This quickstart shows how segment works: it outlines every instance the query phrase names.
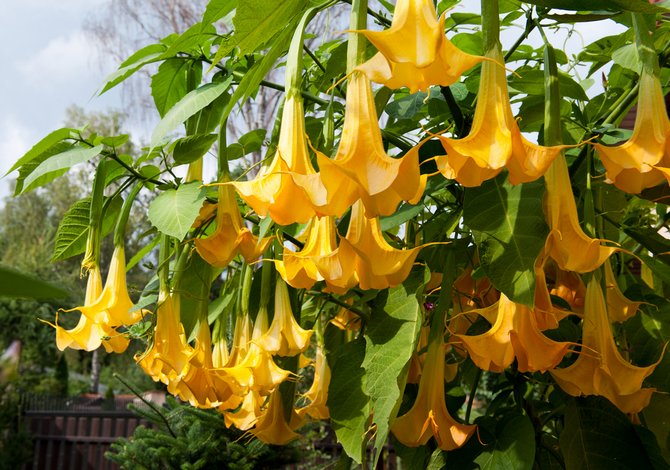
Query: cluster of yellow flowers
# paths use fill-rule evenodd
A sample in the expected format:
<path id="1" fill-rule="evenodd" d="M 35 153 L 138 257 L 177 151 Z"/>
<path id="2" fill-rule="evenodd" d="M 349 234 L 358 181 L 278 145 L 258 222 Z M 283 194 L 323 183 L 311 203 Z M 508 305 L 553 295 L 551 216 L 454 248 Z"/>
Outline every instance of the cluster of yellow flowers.
<path id="1" fill-rule="evenodd" d="M 444 35 L 444 16 L 438 19 L 432 0 L 398 0 L 391 27 L 383 32 L 361 31 L 380 52 L 350 71 L 341 141 L 332 159 L 315 150 L 319 171 L 312 166 L 306 137 L 303 104 L 299 90 L 287 89 L 278 144 L 273 159 L 253 181 L 220 181 L 215 233 L 194 243 L 200 256 L 214 266 L 225 267 L 239 253 L 250 263 L 261 257 L 271 240 L 258 240 L 243 224 L 234 191 L 259 215 L 282 225 L 307 224 L 299 252 L 284 246 L 282 258 L 272 261 L 281 278 L 276 284 L 273 322 L 268 325 L 267 305 L 262 305 L 253 325 L 247 311 L 236 320 L 232 348 L 228 347 L 225 332 L 215 330 L 213 339 L 207 321 L 199 321 L 194 346 L 187 339 L 179 316 L 180 293 L 161 287 L 151 348 L 137 359 L 141 367 L 155 380 L 166 384 L 169 392 L 198 407 L 221 410 L 228 425 L 247 430 L 265 442 L 283 444 L 295 438 L 303 418 L 328 419 L 327 395 L 330 373 L 321 342 L 317 346 L 313 384 L 305 396 L 309 404 L 286 415 L 279 385 L 293 376 L 275 364 L 273 356 L 295 356 L 308 350 L 313 331 L 302 330 L 293 316 L 287 285 L 305 290 L 322 281 L 329 293 L 342 294 L 353 288 L 384 289 L 401 284 L 407 277 L 422 245 L 398 250 L 384 239 L 378 217 L 393 214 L 402 200 L 414 204 L 422 199 L 427 175 L 421 174 L 417 146 L 398 159 L 388 155 L 383 146 L 370 80 L 395 88 L 407 87 L 412 91 L 455 83 L 467 69 L 481 63 L 481 79 L 471 132 L 462 139 L 438 136 L 446 154 L 435 159 L 440 173 L 466 187 L 478 186 L 507 169 L 511 184 L 530 182 L 544 175 L 546 187 L 545 211 L 550 233 L 536 264 L 535 304 L 533 308 L 513 302 L 485 279 L 473 280 L 470 269 L 453 283 L 453 307 L 449 320 L 424 333 L 411 364 L 410 379 L 420 383 L 413 408 L 395 420 L 391 429 L 399 441 L 408 446 L 424 445 L 432 435 L 441 449 L 450 450 L 464 445 L 476 428 L 452 418 L 445 405 L 444 384 L 454 367 L 445 364 L 446 349 L 470 358 L 481 370 L 501 372 L 515 362 L 520 372 L 550 372 L 560 387 L 570 395 L 603 395 L 625 413 L 637 413 L 648 404 L 653 390 L 641 385 L 657 364 L 637 368 L 621 356 L 613 337 L 611 323 L 628 319 L 639 306 L 622 296 L 607 258 L 618 249 L 588 236 L 580 227 L 563 146 L 540 146 L 523 137 L 510 105 L 502 51 L 498 42 L 480 57 L 461 52 Z M 594 143 L 611 182 L 623 191 L 637 193 L 670 177 L 668 142 L 670 127 L 657 74 L 645 69 L 641 75 L 639 113 L 631 140 L 615 148 Z M 127 340 L 113 329 L 136 322 L 142 313 L 128 313 L 132 305 L 126 293 L 122 251 L 115 253 L 106 286 L 100 293 L 100 270 L 92 269 L 80 323 L 72 331 L 57 327 L 58 346 L 93 350 L 101 344 L 118 353 L 126 348 Z M 583 317 L 582 344 L 552 341 L 541 331 L 556 328 L 560 319 L 571 314 Z M 481 335 L 467 335 L 467 327 L 480 315 L 493 326 Z M 356 328 L 356 317 L 345 308 L 335 319 L 342 328 Z M 335 221 L 349 211 L 347 235 L 337 233 Z M 575 363 L 565 368 L 556 368 L 570 350 L 579 353 Z M 573 310 L 566 311 L 552 305 L 550 294 L 563 298 Z M 597 272 L 602 265 L 605 276 L 591 275 L 585 286 L 579 274 Z"/>

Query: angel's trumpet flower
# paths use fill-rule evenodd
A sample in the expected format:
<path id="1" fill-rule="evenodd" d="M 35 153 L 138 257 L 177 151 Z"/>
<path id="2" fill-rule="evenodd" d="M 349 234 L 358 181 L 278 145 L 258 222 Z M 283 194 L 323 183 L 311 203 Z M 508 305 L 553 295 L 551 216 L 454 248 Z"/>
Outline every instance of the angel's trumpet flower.
<path id="1" fill-rule="evenodd" d="M 623 322 L 635 315 L 642 302 L 634 302 L 625 297 L 618 285 L 611 266 L 609 262 L 604 263 L 605 269 L 606 300 L 608 315 L 611 322 Z"/>
<path id="2" fill-rule="evenodd" d="M 403 444 L 410 447 L 415 447 L 425 445 L 432 435 L 434 437 L 440 449 L 448 451 L 461 447 L 472 435 L 476 426 L 472 425 L 461 424 L 451 417 L 446 407 L 444 388 L 444 344 L 441 335 L 429 343 L 423 370 L 415 403 L 407 413 L 399 417 L 393 422 L 391 430 L 397 439 Z"/>
<path id="3" fill-rule="evenodd" d="M 414 204 L 419 201 L 425 188 L 426 178 L 420 174 L 418 154 L 414 153 L 398 158 L 389 157 L 384 149 L 375 106 L 370 83 L 366 76 L 360 72 L 354 71 L 350 77 L 347 91 L 345 115 L 341 138 L 335 157 L 331 160 L 322 155 L 317 154 L 321 181 L 330 194 L 351 202 L 359 198 L 363 201 L 368 217 L 393 214 L 401 200 L 408 201 Z M 346 186 L 346 179 L 353 183 Z"/>
<path id="4" fill-rule="evenodd" d="M 232 409 L 224 406 L 219 407 L 218 411 L 224 415 L 224 421 L 227 427 L 234 426 L 240 430 L 245 431 L 253 427 L 262 413 L 261 408 L 266 398 L 256 391 L 250 390 L 244 397 L 241 405 Z"/>
<path id="5" fill-rule="evenodd" d="M 517 184 L 532 181 L 543 175 L 564 146 L 545 147 L 530 142 L 522 135 L 511 109 L 502 54 L 499 47 L 494 47 L 485 54 L 488 59 L 482 65 L 480 86 L 471 130 L 467 136 L 461 139 L 456 139 L 438 136 L 447 154 L 437 158 L 437 166 L 445 177 L 456 180 L 464 186 L 475 187 L 498 175 L 504 167 L 508 167 L 510 183 Z"/>
<path id="6" fill-rule="evenodd" d="M 456 335 L 463 343 L 474 363 L 481 369 L 496 372 L 501 372 L 513 363 L 516 357 L 519 371 L 525 372 L 544 371 L 554 368 L 562 359 L 569 347 L 569 343 L 555 342 L 542 334 L 538 327 L 534 312 L 529 308 L 521 304 L 517 304 L 501 294 L 497 303 L 491 306 L 476 312 L 485 317 L 492 325 L 489 331 L 480 335 L 472 336 L 460 334 Z"/>
<path id="7" fill-rule="evenodd" d="M 572 313 L 569 311 L 556 306 L 552 302 L 551 295 L 558 296 L 567 302 L 571 309 L 580 311 L 583 307 L 585 292 L 585 287 L 578 274 L 562 270 L 547 255 L 547 251 L 543 250 L 536 260 L 534 269 L 536 277 L 536 282 L 534 300 L 534 312 L 539 330 L 554 329 L 558 327 L 558 322 Z M 547 273 L 553 284 L 550 291 L 547 281 Z"/>
<path id="8" fill-rule="evenodd" d="M 271 395 L 266 409 L 258 419 L 256 425 L 250 432 L 257 438 L 266 444 L 285 445 L 301 436 L 294 432 L 292 428 L 297 427 L 300 419 L 293 411 L 290 420 L 293 426 L 288 423 L 285 417 L 284 408 L 282 401 L 282 396 L 279 390 L 275 390 Z"/>
<path id="9" fill-rule="evenodd" d="M 257 260 L 264 251 L 270 241 L 269 237 L 259 241 L 243 223 L 237 203 L 233 187 L 223 184 L 218 187 L 219 200 L 217 205 L 216 228 L 212 235 L 206 238 L 199 238 L 195 240 L 196 249 L 202 258 L 210 264 L 217 267 L 226 267 L 237 254 L 241 253 L 248 263 Z"/>
<path id="10" fill-rule="evenodd" d="M 258 341 L 261 346 L 265 351 L 281 356 L 294 356 L 305 351 L 308 347 L 313 330 L 303 330 L 297 322 L 293 314 L 287 286 L 282 279 L 278 279 L 275 291 L 275 308 L 273 320 L 269 328 Z"/>
<path id="11" fill-rule="evenodd" d="M 321 420 L 329 419 L 329 411 L 327 404 L 328 389 L 330 381 L 331 373 L 323 348 L 319 345 L 316 351 L 316 360 L 314 368 L 314 377 L 313 382 L 310 388 L 303 396 L 310 402 L 305 406 L 296 410 L 298 416 L 303 417 L 307 414 L 314 419 Z"/>
<path id="12" fill-rule="evenodd" d="M 361 318 L 356 314 L 346 307 L 342 306 L 338 311 L 336 315 L 330 320 L 330 323 L 342 330 L 356 331 L 360 330 L 361 324 Z M 349 299 L 345 302 L 350 305 L 353 305 L 353 299 Z"/>
<path id="13" fill-rule="evenodd" d="M 335 199 L 321 184 L 311 163 L 307 147 L 302 99 L 297 91 L 287 94 L 284 104 L 278 145 L 272 161 L 268 167 L 263 168 L 254 180 L 250 181 L 232 183 L 242 198 L 261 216 L 269 215 L 277 224 L 286 225 L 294 223 L 305 223 L 315 216 L 327 213 L 343 213 L 348 206 L 348 201 L 341 194 Z M 328 205 L 330 201 L 333 206 L 315 212 L 314 204 Z M 312 198 L 317 202 L 313 203 Z"/>
<path id="14" fill-rule="evenodd" d="M 670 122 L 666 109 L 664 95 L 658 76 L 644 66 L 640 76 L 637 112 L 632 135 L 625 143 L 617 146 L 607 146 L 596 142 L 594 145 L 606 170 L 607 179 L 618 188 L 628 193 L 639 194 L 643 189 L 659 185 L 666 177 L 670 182 Z"/>
<path id="15" fill-rule="evenodd" d="M 141 355 L 136 356 L 135 359 L 145 372 L 155 381 L 160 381 L 168 385 L 173 382 L 181 380 L 183 374 L 196 352 L 188 343 L 185 336 L 184 328 L 180 320 L 180 305 L 179 296 L 170 294 L 165 287 L 160 289 L 156 317 L 156 325 L 154 329 L 153 342 L 151 348 Z"/>
<path id="16" fill-rule="evenodd" d="M 576 204 L 573 196 L 567 164 L 565 159 L 562 155 L 555 159 L 545 176 L 545 183 L 547 192 L 545 198 L 545 214 L 550 230 L 546 245 L 549 254 L 562 270 L 584 273 L 597 269 L 618 248 L 603 246 L 600 239 L 594 239 L 585 234 L 579 224 Z"/>
<path id="17" fill-rule="evenodd" d="M 378 218 L 368 219 L 365 214 L 363 204 L 358 200 L 352 208 L 351 216 L 346 237 L 340 241 L 340 248 L 348 245 L 352 248 L 356 255 L 355 269 L 361 289 L 383 289 L 401 284 L 407 277 L 422 246 L 415 247 L 407 250 L 400 250 L 393 247 L 386 242 L 381 231 Z"/>
<path id="18" fill-rule="evenodd" d="M 567 393 L 574 396 L 589 395 L 600 395 L 605 397 L 625 413 L 637 413 L 647 406 L 655 389 L 642 387 L 643 380 L 652 373 L 662 357 L 656 363 L 646 367 L 635 366 L 626 361 L 621 355 L 614 341 L 602 290 L 597 279 L 592 278 L 587 286 L 582 339 L 583 349 L 576 361 L 567 368 L 550 371 L 560 387 Z"/>
<path id="19" fill-rule="evenodd" d="M 68 330 L 58 325 L 58 312 L 55 324 L 47 323 L 56 328 L 56 344 L 59 350 L 63 351 L 67 348 L 89 351 L 93 351 L 103 345 L 108 352 L 123 353 L 129 344 L 129 339 L 124 335 L 117 333 L 115 329 L 105 324 L 104 311 L 93 312 L 87 309 L 88 315 L 82 313 L 76 326 Z M 99 267 L 95 265 L 89 269 L 84 303 L 84 307 L 78 307 L 73 310 L 79 310 L 87 306 L 95 304 L 102 291 L 102 281 Z"/>
<path id="20" fill-rule="evenodd" d="M 333 217 L 313 218 L 308 228 L 304 248 L 298 252 L 293 252 L 285 248 L 283 252 L 283 259 L 275 263 L 277 271 L 288 284 L 295 288 L 310 288 L 316 281 L 325 281 L 329 291 L 342 294 L 357 283 L 354 274 L 354 258 L 350 256 L 341 256 L 336 243 L 336 230 Z"/>
<path id="21" fill-rule="evenodd" d="M 438 20 L 433 2 L 429 0 L 399 0 L 396 5 L 391 27 L 383 31 L 373 31 L 369 30 L 359 31 L 380 50 L 373 58 L 357 67 L 372 80 L 393 89 L 407 86 L 412 94 L 418 90 L 425 90 L 431 85 L 449 86 L 458 80 L 465 71 L 482 61 L 482 57 L 470 55 L 457 48 L 444 35 L 444 15 Z"/>

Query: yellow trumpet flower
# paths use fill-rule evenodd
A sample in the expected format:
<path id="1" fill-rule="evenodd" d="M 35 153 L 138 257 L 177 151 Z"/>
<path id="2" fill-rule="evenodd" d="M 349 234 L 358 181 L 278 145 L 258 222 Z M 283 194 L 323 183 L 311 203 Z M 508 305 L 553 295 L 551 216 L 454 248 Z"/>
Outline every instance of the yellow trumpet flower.
<path id="1" fill-rule="evenodd" d="M 383 289 L 401 284 L 407 277 L 422 246 L 415 247 L 407 250 L 400 250 L 393 247 L 386 242 L 381 231 L 378 218 L 367 219 L 362 202 L 357 201 L 352 208 L 347 235 L 340 243 L 340 248 L 349 246 L 355 253 L 355 270 L 361 289 Z"/>
<path id="2" fill-rule="evenodd" d="M 481 65 L 481 78 L 472 127 L 469 134 L 461 139 L 456 139 L 438 136 L 446 152 L 445 156 L 438 157 L 436 161 L 438 168 L 446 178 L 454 179 L 465 186 L 472 187 L 480 186 L 483 182 L 496 176 L 506 167 L 509 171 L 509 179 L 512 184 L 517 184 L 532 181 L 543 175 L 564 146 L 545 147 L 529 142 L 522 134 L 512 112 L 508 92 L 506 74 L 502 53 L 499 47 L 494 47 L 485 54 L 488 59 Z"/>
<path id="3" fill-rule="evenodd" d="M 561 155 L 559 158 L 555 159 L 545 176 L 546 194 L 544 203 L 545 215 L 550 229 L 545 248 L 561 269 L 581 273 L 591 272 L 599 267 L 618 248 L 602 246 L 601 242 L 606 240 L 594 239 L 585 234 L 579 224 L 576 205 L 572 192 L 570 178 L 565 158 Z"/>
<path id="4" fill-rule="evenodd" d="M 213 234 L 206 238 L 199 238 L 195 240 L 195 247 L 202 258 L 210 264 L 217 267 L 226 267 L 237 254 L 241 253 L 247 262 L 256 261 L 265 250 L 271 239 L 265 238 L 259 242 L 258 238 L 252 234 L 250 230 L 244 226 L 236 200 L 234 188 L 228 185 L 223 184 L 218 187 L 219 200 L 217 205 L 216 228 Z"/>
<path id="5" fill-rule="evenodd" d="M 320 178 L 328 192 L 351 203 L 358 198 L 362 199 L 368 217 L 393 214 L 401 200 L 408 201 L 414 204 L 420 200 L 426 183 L 426 175 L 420 176 L 418 154 L 415 152 L 396 159 L 387 155 L 384 149 L 375 106 L 370 83 L 366 76 L 360 72 L 354 71 L 350 77 L 347 90 L 345 114 L 341 138 L 335 157 L 331 160 L 323 155 L 317 154 L 317 159 L 320 170 Z M 354 184 L 346 184 L 347 179 Z"/>
<path id="6" fill-rule="evenodd" d="M 652 373 L 662 357 L 656 363 L 646 367 L 635 366 L 626 361 L 620 354 L 613 337 L 604 297 L 598 280 L 592 277 L 587 286 L 582 339 L 583 349 L 576 361 L 567 368 L 550 371 L 559 386 L 567 393 L 574 396 L 589 395 L 601 395 L 608 399 L 624 413 L 637 413 L 647 406 L 655 389 L 642 387 L 643 380 Z"/>
<path id="7" fill-rule="evenodd" d="M 461 334 L 456 335 L 463 343 L 474 363 L 481 369 L 496 372 L 501 372 L 507 367 L 511 365 L 516 357 L 519 371 L 526 372 L 544 371 L 554 368 L 568 351 L 569 343 L 553 341 L 542 334 L 538 327 L 534 312 L 526 306 L 512 302 L 502 292 L 497 303 L 484 309 L 472 311 L 484 316 L 492 325 L 489 331 L 480 335 L 472 336 Z"/>
<path id="8" fill-rule="evenodd" d="M 104 311 L 93 312 L 89 311 L 88 316 L 82 313 L 76 326 L 69 331 L 58 325 L 58 314 L 57 312 L 55 324 L 44 321 L 56 329 L 56 344 L 59 350 L 63 351 L 67 348 L 79 350 L 92 351 L 103 345 L 107 352 L 123 353 L 129 344 L 129 339 L 124 335 L 117 333 L 115 329 L 105 324 Z M 95 304 L 102 291 L 102 281 L 99 267 L 95 265 L 89 269 L 84 303 L 84 307 Z"/>
<path id="9" fill-rule="evenodd" d="M 372 80 L 393 89 L 407 86 L 412 94 L 418 90 L 425 90 L 431 85 L 448 86 L 457 81 L 464 72 L 483 60 L 483 58 L 465 53 L 452 44 L 444 35 L 445 14 L 438 19 L 433 2 L 429 0 L 398 0 L 390 28 L 383 31 L 374 31 L 368 30 L 360 31 L 380 51 L 371 59 L 355 68 L 362 71 Z"/>
<path id="10" fill-rule="evenodd" d="M 303 330 L 296 321 L 292 311 L 291 306 L 288 289 L 285 282 L 278 278 L 275 291 L 275 308 L 273 320 L 269 328 L 258 341 L 264 350 L 270 353 L 282 356 L 294 356 L 306 350 L 309 345 L 313 330 Z"/>
<path id="11" fill-rule="evenodd" d="M 357 283 L 354 274 L 354 257 L 340 255 L 340 251 L 336 243 L 336 230 L 333 217 L 313 218 L 308 229 L 305 244 L 301 251 L 293 252 L 284 247 L 283 260 L 275 262 L 276 268 L 283 279 L 294 288 L 311 288 L 316 281 L 325 281 L 330 291 L 338 293 L 343 293 Z"/>
<path id="12" fill-rule="evenodd" d="M 607 179 L 618 188 L 628 193 L 637 194 L 646 188 L 656 186 L 667 178 L 670 182 L 670 152 L 668 148 L 670 144 L 670 123 L 665 104 L 664 94 L 658 77 L 652 72 L 643 67 L 640 77 L 637 112 L 632 135 L 625 143 L 615 146 L 593 143 L 606 170 Z"/>
<path id="13" fill-rule="evenodd" d="M 610 321 L 615 322 L 623 322 L 632 317 L 636 314 L 638 309 L 642 302 L 634 302 L 625 297 L 619 288 L 611 266 L 609 262 L 605 262 L 605 275 L 606 297 L 607 309 Z"/>
<path id="14" fill-rule="evenodd" d="M 314 368 L 314 375 L 313 382 L 309 390 L 303 396 L 309 400 L 309 403 L 305 406 L 296 410 L 296 412 L 301 418 L 307 415 L 316 420 L 324 420 L 329 419 L 329 410 L 327 406 L 328 389 L 330 381 L 331 373 L 323 348 L 319 345 L 316 350 L 316 360 Z"/>
<path id="15" fill-rule="evenodd" d="M 266 409 L 259 418 L 255 426 L 250 432 L 257 438 L 266 444 L 285 445 L 301 436 L 294 432 L 292 427 L 296 427 L 300 421 L 294 411 L 290 419 L 295 426 L 291 426 L 286 420 L 282 400 L 282 396 L 279 390 L 275 390 L 271 395 Z"/>
<path id="16" fill-rule="evenodd" d="M 477 426 L 462 424 L 451 417 L 446 407 L 444 388 L 444 344 L 441 336 L 429 344 L 416 400 L 411 409 L 405 414 L 399 417 L 392 423 L 391 430 L 397 439 L 403 444 L 410 447 L 415 447 L 425 445 L 432 435 L 434 437 L 440 449 L 448 451 L 461 447 L 468 440 Z"/>
<path id="17" fill-rule="evenodd" d="M 307 148 L 303 104 L 299 93 L 294 92 L 288 94 L 284 103 L 278 146 L 272 161 L 269 166 L 262 169 L 255 179 L 251 181 L 230 183 L 235 187 L 242 198 L 261 216 L 269 215 L 274 221 L 281 225 L 288 225 L 294 223 L 306 223 L 316 215 L 333 214 L 342 214 L 351 203 L 341 193 L 334 197 L 335 193 L 326 190 L 321 183 L 312 165 Z M 316 206 L 324 206 L 316 210 Z"/>

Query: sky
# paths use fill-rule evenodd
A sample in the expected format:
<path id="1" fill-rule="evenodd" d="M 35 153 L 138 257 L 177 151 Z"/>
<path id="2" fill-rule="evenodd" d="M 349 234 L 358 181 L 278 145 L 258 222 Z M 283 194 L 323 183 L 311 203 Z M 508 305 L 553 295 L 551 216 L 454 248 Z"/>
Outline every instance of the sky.
<path id="1" fill-rule="evenodd" d="M 76 104 L 88 110 L 101 110 L 121 107 L 119 90 L 113 90 L 100 97 L 94 95 L 106 76 L 115 68 L 115 64 L 109 63 L 102 66 L 95 48 L 83 31 L 82 26 L 87 15 L 102 4 L 105 0 L 2 0 L 2 13 L 0 17 L 0 57 L 3 63 L 0 78 L 0 174 L 4 175 L 16 160 L 45 135 L 63 125 L 66 107 Z M 7 196 L 9 176 L 0 181 L 0 196 Z"/>
<path id="2" fill-rule="evenodd" d="M 82 26 L 87 16 L 104 4 L 107 0 L 0 0 L 3 4 L 0 19 L 0 56 L 3 65 L 0 77 L 0 175 L 4 175 L 14 162 L 49 132 L 63 126 L 65 111 L 68 106 L 76 104 L 88 111 L 103 110 L 122 107 L 119 87 L 98 98 L 95 93 L 103 83 L 106 76 L 114 70 L 117 64 L 101 61 L 95 46 L 85 35 Z M 579 34 L 572 35 L 565 49 L 568 53 L 575 53 L 595 38 L 620 31 L 610 21 L 582 25 Z M 10 176 L 0 180 L 0 199 L 8 194 Z M 541 42 L 539 37 L 531 37 L 535 43 Z M 510 32 L 514 38 L 518 33 Z"/>

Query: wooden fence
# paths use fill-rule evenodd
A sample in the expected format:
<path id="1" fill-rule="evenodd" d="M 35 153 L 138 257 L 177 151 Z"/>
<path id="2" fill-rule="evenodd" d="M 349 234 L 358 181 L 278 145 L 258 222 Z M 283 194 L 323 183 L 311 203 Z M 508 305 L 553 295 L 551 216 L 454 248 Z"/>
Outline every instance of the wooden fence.
<path id="1" fill-rule="evenodd" d="M 25 405 L 23 415 L 25 428 L 31 435 L 33 442 L 33 461 L 25 466 L 23 470 L 114 470 L 120 467 L 104 458 L 104 454 L 118 438 L 130 436 L 139 424 L 147 425 L 138 417 L 126 409 L 126 402 L 120 401 L 108 403 L 99 398 L 62 401 L 29 397 L 24 400 Z"/>

